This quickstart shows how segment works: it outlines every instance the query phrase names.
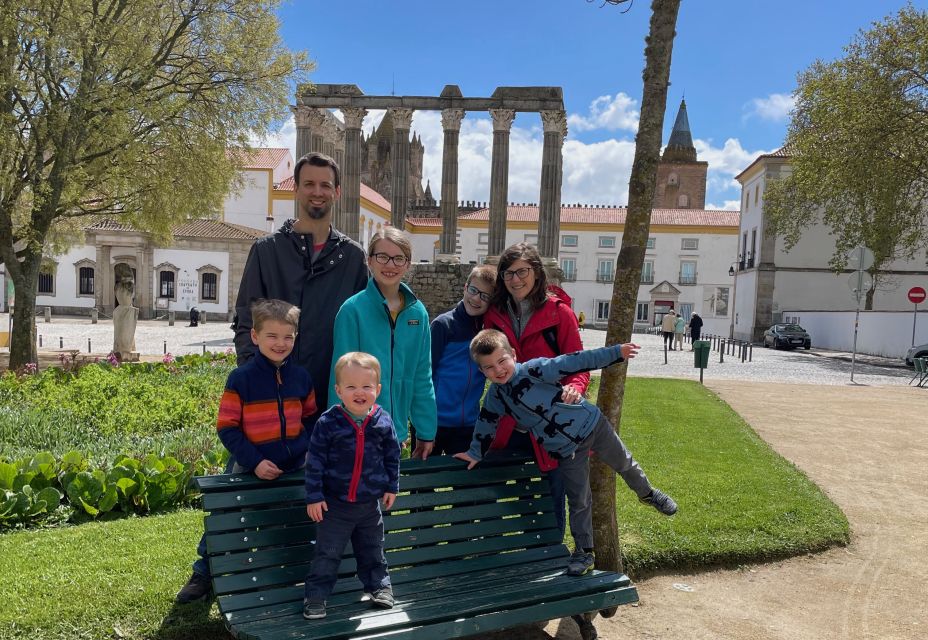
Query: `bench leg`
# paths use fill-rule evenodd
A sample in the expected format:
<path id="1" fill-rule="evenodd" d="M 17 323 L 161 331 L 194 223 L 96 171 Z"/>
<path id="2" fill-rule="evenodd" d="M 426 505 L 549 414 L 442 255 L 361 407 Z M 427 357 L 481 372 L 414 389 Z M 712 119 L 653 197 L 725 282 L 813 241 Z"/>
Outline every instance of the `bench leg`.
<path id="1" fill-rule="evenodd" d="M 593 614 L 580 614 L 571 616 L 577 625 L 579 629 L 582 640 L 595 640 L 598 638 L 598 634 L 591 620 L 595 617 L 595 613 Z"/>
<path id="2" fill-rule="evenodd" d="M 618 606 L 613 606 L 599 611 L 600 616 L 604 618 L 610 618 L 614 616 L 618 610 Z"/>

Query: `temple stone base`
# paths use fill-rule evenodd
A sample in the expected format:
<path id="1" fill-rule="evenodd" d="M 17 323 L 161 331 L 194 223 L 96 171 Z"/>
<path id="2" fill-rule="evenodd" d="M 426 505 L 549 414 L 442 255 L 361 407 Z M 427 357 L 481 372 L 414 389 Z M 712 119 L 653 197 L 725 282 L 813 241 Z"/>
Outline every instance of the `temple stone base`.
<path id="1" fill-rule="evenodd" d="M 462 299 L 464 288 L 472 270 L 476 265 L 472 264 L 448 263 L 419 263 L 412 265 L 406 275 L 405 280 L 425 306 L 431 319 L 440 314 L 453 308 Z"/>

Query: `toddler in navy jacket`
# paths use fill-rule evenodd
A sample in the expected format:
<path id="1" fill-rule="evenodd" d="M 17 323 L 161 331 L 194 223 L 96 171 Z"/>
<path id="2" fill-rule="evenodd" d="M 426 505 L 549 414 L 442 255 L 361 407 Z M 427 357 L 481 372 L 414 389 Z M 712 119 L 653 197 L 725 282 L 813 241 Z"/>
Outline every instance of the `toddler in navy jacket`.
<path id="1" fill-rule="evenodd" d="M 305 472 L 307 513 L 317 525 L 315 552 L 305 583 L 303 618 L 316 619 L 326 617 L 325 602 L 335 584 L 342 555 L 350 539 L 357 565 L 357 575 L 374 607 L 393 608 L 394 598 L 383 549 L 384 531 L 380 500 L 387 511 L 392 507 L 398 491 L 400 448 L 390 414 L 374 403 L 380 391 L 380 364 L 374 356 L 359 352 L 350 352 L 341 356 L 335 364 L 335 391 L 342 404 L 328 408 L 317 421 L 310 440 Z"/>

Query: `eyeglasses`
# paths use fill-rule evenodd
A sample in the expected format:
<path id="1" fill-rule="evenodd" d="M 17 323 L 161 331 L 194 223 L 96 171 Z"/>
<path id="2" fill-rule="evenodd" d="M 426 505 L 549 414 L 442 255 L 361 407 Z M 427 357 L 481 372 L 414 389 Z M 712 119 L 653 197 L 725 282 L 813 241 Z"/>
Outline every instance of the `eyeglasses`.
<path id="1" fill-rule="evenodd" d="M 528 267 L 525 267 L 514 270 L 505 270 L 501 273 L 504 281 L 508 281 L 517 276 L 521 280 L 525 280 L 529 273 L 533 271 L 533 269 Z"/>
<path id="2" fill-rule="evenodd" d="M 473 285 L 467 285 L 466 288 L 467 293 L 473 296 L 478 296 L 481 301 L 486 302 L 490 302 L 491 298 L 491 294 L 486 293 L 481 291 Z"/>
<path id="3" fill-rule="evenodd" d="M 377 263 L 385 265 L 392 261 L 395 266 L 402 267 L 406 265 L 410 260 L 403 254 L 392 256 L 385 253 L 374 253 L 371 257 L 375 259 Z"/>

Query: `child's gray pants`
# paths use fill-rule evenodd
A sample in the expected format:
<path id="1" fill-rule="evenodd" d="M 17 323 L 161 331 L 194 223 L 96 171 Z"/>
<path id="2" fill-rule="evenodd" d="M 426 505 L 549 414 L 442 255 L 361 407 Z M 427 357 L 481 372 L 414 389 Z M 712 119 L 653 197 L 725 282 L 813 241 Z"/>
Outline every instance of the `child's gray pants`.
<path id="1" fill-rule="evenodd" d="M 579 446 L 572 458 L 559 460 L 569 506 L 571 532 L 578 550 L 593 547 L 592 516 L 592 496 L 589 477 L 589 451 L 593 450 L 598 458 L 617 472 L 628 486 L 641 498 L 648 495 L 652 488 L 645 474 L 614 430 L 608 420 L 603 415 L 590 434 Z"/>

